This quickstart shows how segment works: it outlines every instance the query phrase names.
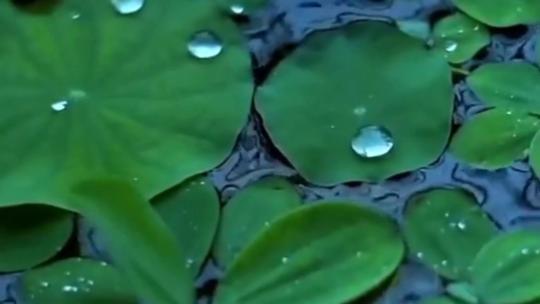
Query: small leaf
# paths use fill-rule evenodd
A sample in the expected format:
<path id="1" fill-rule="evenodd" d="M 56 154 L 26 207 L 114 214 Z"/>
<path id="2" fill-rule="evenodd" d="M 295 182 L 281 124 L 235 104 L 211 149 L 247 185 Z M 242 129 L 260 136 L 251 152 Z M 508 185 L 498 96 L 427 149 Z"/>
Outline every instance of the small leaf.
<path id="1" fill-rule="evenodd" d="M 473 57 L 477 52 L 488 44 L 490 40 L 490 36 L 486 27 L 477 21 L 461 13 L 457 13 L 442 19 L 435 24 L 433 32 L 435 48 L 443 52 L 448 61 L 452 63 L 461 63 L 466 61 Z"/>
<path id="2" fill-rule="evenodd" d="M 194 275 L 198 274 L 199 270 L 209 251 L 216 232 L 219 219 L 220 206 L 218 195 L 213 185 L 204 178 L 198 178 L 186 182 L 169 190 L 152 200 L 153 205 L 170 230 L 175 236 L 178 242 L 181 246 L 186 259 L 186 265 L 192 269 Z"/>
<path id="3" fill-rule="evenodd" d="M 278 217 L 300 206 L 301 202 L 300 196 L 292 185 L 285 180 L 280 178 L 266 178 L 248 187 L 237 194 L 230 200 L 224 208 L 217 239 L 214 249 L 214 255 L 221 267 L 227 268 L 244 248 L 258 234 L 263 230 L 269 227 L 271 222 Z"/>
<path id="4" fill-rule="evenodd" d="M 460 304 L 463 302 L 458 301 L 448 297 L 438 297 L 436 298 L 429 298 L 424 300 L 419 303 L 421 304 Z"/>
<path id="5" fill-rule="evenodd" d="M 360 207 L 349 203 L 323 203 L 302 207 L 278 219 L 243 251 L 227 272 L 217 291 L 216 304 L 271 304 L 278 303 L 297 304 L 303 303 L 317 304 L 344 303 L 369 291 L 391 275 L 402 259 L 404 248 L 397 226 L 390 218 L 364 207 Z"/>
<path id="6" fill-rule="evenodd" d="M 160 217 L 151 207 L 149 202 L 129 184 L 119 181 L 104 178 L 102 179 L 82 182 L 73 188 L 72 203 L 76 210 L 105 233 L 108 243 L 108 249 L 115 263 L 126 275 L 134 289 L 142 299 L 150 303 L 168 304 L 193 303 L 193 282 L 185 264 L 185 259 L 174 237 Z"/>
<path id="7" fill-rule="evenodd" d="M 495 226 L 477 205 L 473 197 L 464 191 L 444 189 L 436 189 L 416 195 L 409 201 L 405 216 L 404 233 L 410 251 L 418 258 L 444 277 L 451 279 L 464 279 L 468 278 L 469 269 L 475 256 L 482 247 L 486 243 L 496 234 L 497 230 Z"/>
<path id="8" fill-rule="evenodd" d="M 476 116 L 459 129 L 457 133 L 452 139 L 450 149 L 452 153 L 462 160 L 474 166 L 485 169 L 499 169 L 510 165 L 515 161 L 524 158 L 527 154 L 532 140 L 536 133 L 540 128 L 540 120 L 535 117 L 529 116 L 522 112 L 502 109 L 494 109 L 482 113 Z"/>
<path id="9" fill-rule="evenodd" d="M 495 27 L 506 27 L 521 24 L 528 24 L 540 22 L 540 2 L 533 0 L 453 0 L 456 6 L 467 14 L 482 22 Z"/>
<path id="10" fill-rule="evenodd" d="M 63 260 L 50 265 L 32 270 L 23 274 L 20 280 L 20 294 L 25 304 L 44 304 L 48 303 L 61 304 L 96 304 L 100 303 L 129 304 L 134 304 L 138 303 L 136 298 L 125 282 L 124 277 L 114 268 L 102 262 L 78 258 Z"/>
<path id="11" fill-rule="evenodd" d="M 515 231 L 501 235 L 486 244 L 479 253 L 472 266 L 471 275 L 473 285 L 479 296 L 482 303 L 499 304 L 504 304 L 525 303 L 540 298 L 540 236 L 537 231 L 527 231 Z"/>
<path id="12" fill-rule="evenodd" d="M 60 251 L 71 235 L 74 221 L 72 214 L 66 211 L 47 206 L 39 205 L 22 205 L 14 207 L 0 208 L 0 272 L 10 272 L 28 269 L 41 263 L 52 257 Z"/>
<path id="13" fill-rule="evenodd" d="M 496 106 L 508 108 L 540 114 L 540 74 L 540 70 L 531 64 L 519 62 L 512 62 L 508 63 L 492 63 L 481 65 L 478 69 L 474 70 L 467 80 L 472 89 L 484 103 L 490 106 Z"/>

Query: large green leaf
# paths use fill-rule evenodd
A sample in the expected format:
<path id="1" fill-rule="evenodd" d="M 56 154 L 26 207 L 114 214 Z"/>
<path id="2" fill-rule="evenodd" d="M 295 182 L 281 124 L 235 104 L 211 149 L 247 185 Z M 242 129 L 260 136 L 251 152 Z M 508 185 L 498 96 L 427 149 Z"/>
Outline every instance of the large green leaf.
<path id="1" fill-rule="evenodd" d="M 529 162 L 536 176 L 540 176 L 540 132 L 537 132 L 533 139 L 531 144 L 530 151 Z"/>
<path id="2" fill-rule="evenodd" d="M 270 227 L 272 221 L 278 217 L 300 206 L 301 202 L 301 198 L 293 186 L 282 178 L 270 177 L 257 182 L 241 191 L 232 198 L 224 208 L 217 239 L 214 249 L 214 255 L 221 267 L 227 267 L 233 262 L 236 257 L 244 248 L 250 242 L 263 230 Z"/>
<path id="3" fill-rule="evenodd" d="M 303 207 L 278 219 L 241 253 L 237 260 L 233 263 L 218 288 L 215 304 L 265 304 L 284 303 L 337 304 L 344 303 L 367 292 L 389 277 L 401 261 L 404 249 L 397 227 L 390 218 L 366 208 L 344 203 L 323 203 Z"/>
<path id="4" fill-rule="evenodd" d="M 461 13 L 456 13 L 442 19 L 435 24 L 433 32 L 435 48 L 442 51 L 449 62 L 454 63 L 461 63 L 470 59 L 482 48 L 488 44 L 490 40 L 490 36 L 487 28 L 477 21 Z"/>
<path id="5" fill-rule="evenodd" d="M 135 180 L 147 199 L 189 177 L 217 165 L 229 154 L 239 131 L 245 123 L 250 106 L 252 87 L 249 56 L 242 46 L 239 32 L 228 18 L 219 13 L 211 1 L 190 1 L 170 0 L 146 1 L 140 12 L 128 15 L 118 14 L 109 1 L 59 0 L 51 11 L 32 13 L 16 8 L 13 1 L 0 1 L 0 107 L 0 144 L 3 150 L 0 156 L 0 205 L 34 202 L 44 202 L 71 208 L 66 193 L 67 186 L 90 176 L 110 175 L 124 179 Z M 196 59 L 186 48 L 196 33 L 204 30 L 213 32 L 225 46 L 216 58 Z M 215 52 L 216 48 L 212 48 L 212 35 L 197 35 L 205 50 Z"/>
<path id="6" fill-rule="evenodd" d="M 494 239 L 485 246 L 479 253 L 472 266 L 472 283 L 480 298 L 481 303 L 502 304 L 528 303 L 528 302 L 536 299 L 540 299 L 540 271 L 540 236 L 537 231 L 517 231 L 502 235 Z"/>
<path id="7" fill-rule="evenodd" d="M 210 249 L 218 226 L 220 207 L 218 195 L 213 185 L 204 178 L 197 178 L 188 181 L 160 195 L 152 201 L 156 210 L 174 235 L 181 247 L 186 258 L 186 265 L 193 270 L 194 275 L 197 275 L 199 270 L 205 259 Z"/>
<path id="8" fill-rule="evenodd" d="M 73 223 L 73 218 L 72 214 L 52 207 L 37 205 L 24 205 L 15 207 L 3 208 L 0 209 L 0 272 L 9 272 L 27 269 L 45 261 L 60 251 L 72 233 Z"/>
<path id="9" fill-rule="evenodd" d="M 136 304 L 138 301 L 120 273 L 112 267 L 102 262 L 77 258 L 74 258 L 60 261 L 53 264 L 24 273 L 20 280 L 20 294 L 23 302 L 27 304 L 105 304 Z"/>
<path id="10" fill-rule="evenodd" d="M 125 274 L 131 285 L 141 298 L 150 303 L 168 304 L 193 303 L 193 281 L 186 265 L 186 261 L 173 235 L 159 216 L 151 207 L 149 202 L 129 184 L 105 178 L 82 182 L 73 187 L 72 201 L 75 210 L 84 216 L 101 230 L 106 232 L 107 247 L 115 263 Z"/>
<path id="11" fill-rule="evenodd" d="M 453 0 L 457 7 L 469 15 L 478 20 L 489 25 L 497 27 L 503 27 L 526 23 L 535 23 L 540 22 L 540 2 L 535 0 Z"/>
<path id="12" fill-rule="evenodd" d="M 468 163 L 480 168 L 489 169 L 498 169 L 509 165 L 516 160 L 524 158 L 527 154 L 532 140 L 536 133 L 540 128 L 540 120 L 521 112 L 502 109 L 493 109 L 475 116 L 471 121 L 465 123 L 459 130 L 452 140 L 451 149 L 452 153 Z"/>
<path id="13" fill-rule="evenodd" d="M 263 117 L 265 126 L 274 142 L 301 174 L 311 182 L 328 185 L 354 180 L 371 181 L 380 181 L 393 175 L 427 165 L 436 159 L 444 149 L 449 135 L 453 97 L 448 64 L 440 54 L 426 50 L 422 42 L 403 33 L 391 25 L 375 22 L 361 22 L 341 29 L 313 34 L 276 68 L 265 85 L 259 89 L 256 98 L 256 105 Z M 366 158 L 356 154 L 350 146 L 354 144 L 357 150 L 371 150 L 381 156 L 376 158 Z M 379 147 L 388 150 L 388 138 L 394 147 L 386 154 L 380 152 Z M 357 135 L 362 135 L 362 130 L 375 136 L 361 136 L 359 142 Z M 377 135 L 372 131 L 385 130 Z"/>
<path id="14" fill-rule="evenodd" d="M 536 113 L 540 115 L 540 87 L 538 84 L 540 81 L 540 70 L 533 65 L 522 62 L 512 62 L 508 63 L 492 63 L 482 65 L 477 69 L 468 77 L 467 81 L 472 89 L 485 104 L 492 106 L 498 106 Z"/>
<path id="15" fill-rule="evenodd" d="M 467 193 L 458 190 L 440 189 L 436 189 L 416 195 L 409 201 L 405 217 L 404 234 L 409 248 L 414 255 L 446 278 L 453 279 L 464 279 L 468 278 L 469 269 L 476 255 L 482 247 L 486 243 L 496 234 L 497 230 L 495 226 L 477 205 L 473 197 Z"/>

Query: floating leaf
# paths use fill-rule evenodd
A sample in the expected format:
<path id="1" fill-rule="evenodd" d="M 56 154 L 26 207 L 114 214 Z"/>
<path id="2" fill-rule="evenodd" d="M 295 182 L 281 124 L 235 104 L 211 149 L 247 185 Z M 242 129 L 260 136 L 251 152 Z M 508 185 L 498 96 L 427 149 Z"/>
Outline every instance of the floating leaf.
<path id="1" fill-rule="evenodd" d="M 145 302 L 164 304 L 193 303 L 193 282 L 185 264 L 185 259 L 173 235 L 159 216 L 151 207 L 149 202 L 129 184 L 119 181 L 103 178 L 93 181 L 82 182 L 74 187 L 72 199 L 75 209 L 101 230 L 106 231 L 108 250 L 119 269 L 123 271 L 133 288 Z"/>
<path id="2" fill-rule="evenodd" d="M 453 96 L 448 65 L 442 56 L 425 49 L 423 43 L 386 24 L 375 22 L 361 22 L 338 30 L 321 32 L 313 34 L 274 70 L 266 84 L 257 91 L 256 106 L 273 141 L 303 176 L 313 183 L 327 185 L 355 180 L 368 181 L 379 181 L 401 172 L 409 171 L 428 164 L 435 160 L 444 149 L 449 135 Z M 370 132 L 362 134 L 362 130 L 369 128 Z M 360 141 L 356 141 L 358 135 L 364 135 Z M 366 157 L 360 156 L 366 150 Z"/>
<path id="3" fill-rule="evenodd" d="M 323 203 L 300 208 L 278 219 L 241 253 L 237 260 L 233 263 L 218 287 L 216 304 L 233 304 L 308 303 L 315 304 L 344 303 L 369 291 L 391 275 L 401 261 L 404 250 L 398 229 L 391 219 L 367 208 L 344 203 Z"/>
<path id="4" fill-rule="evenodd" d="M 445 277 L 451 279 L 468 279 L 469 268 L 478 252 L 496 233 L 497 229 L 477 205 L 473 197 L 463 191 L 444 189 L 435 189 L 415 196 L 411 199 L 407 208 L 404 227 L 404 234 L 410 250 L 415 256 Z"/>
<path id="5" fill-rule="evenodd" d="M 505 27 L 520 24 L 527 24 L 540 22 L 540 2 L 533 0 L 457 0 L 453 0 L 454 4 L 461 10 L 467 14 L 480 21 L 489 25 L 497 27 Z"/>
<path id="6" fill-rule="evenodd" d="M 47 303 L 62 304 L 92 304 L 103 303 L 126 304 L 134 304 L 139 303 L 133 293 L 126 284 L 124 279 L 116 269 L 102 262 L 77 258 L 63 260 L 50 265 L 32 270 L 23 274 L 20 280 L 20 295 L 25 304 L 43 304 Z"/>
<path id="7" fill-rule="evenodd" d="M 47 260 L 59 252 L 70 237 L 73 227 L 73 218 L 72 214 L 52 207 L 37 205 L 23 205 L 15 207 L 0 208 L 0 272 L 9 272 L 23 270 L 30 268 Z"/>
<path id="8" fill-rule="evenodd" d="M 479 296 L 481 303 L 500 304 L 527 303 L 533 300 L 540 299 L 540 278 L 537 273 L 540 273 L 540 236 L 537 231 L 517 231 L 504 234 L 494 239 L 483 247 L 476 258 L 472 266 L 471 275 L 473 285 Z"/>
<path id="9" fill-rule="evenodd" d="M 227 267 L 233 262 L 236 257 L 253 238 L 264 229 L 270 227 L 270 223 L 276 218 L 300 206 L 301 202 L 300 196 L 292 185 L 282 178 L 266 178 L 248 187 L 237 194 L 228 202 L 224 209 L 220 224 L 220 228 L 214 250 L 214 254 L 219 264 L 223 267 Z"/>
<path id="10" fill-rule="evenodd" d="M 508 63 L 496 63 L 484 64 L 477 69 L 469 76 L 467 80 L 471 88 L 483 102 L 490 106 L 496 106 L 515 109 L 540 114 L 540 74 L 540 70 L 531 64 L 519 62 L 512 62 Z"/>
<path id="11" fill-rule="evenodd" d="M 490 36 L 486 27 L 477 21 L 461 13 L 457 13 L 442 19 L 435 24 L 433 32 L 435 48 L 443 52 L 448 61 L 452 63 L 461 63 L 466 61 L 473 57 L 477 52 L 488 44 L 490 40 Z"/>
<path id="12" fill-rule="evenodd" d="M 158 196 L 153 202 L 155 208 L 171 231 L 175 236 L 183 251 L 186 258 L 186 265 L 193 270 L 196 276 L 209 251 L 216 232 L 219 218 L 220 207 L 218 195 L 213 185 L 204 178 L 198 178 L 180 185 Z"/>
<path id="13" fill-rule="evenodd" d="M 524 158 L 527 154 L 532 140 L 536 133 L 540 128 L 540 121 L 537 117 L 528 116 L 524 113 L 501 109 L 493 109 L 475 116 L 471 121 L 465 123 L 459 130 L 452 140 L 451 149 L 452 153 L 468 163 L 480 168 L 489 169 L 497 169 L 508 166 L 518 159 Z"/>
<path id="14" fill-rule="evenodd" d="M 252 92 L 250 57 L 243 46 L 239 32 L 229 18 L 222 16 L 211 1 L 148 0 L 140 11 L 128 16 L 119 14 L 109 1 L 59 0 L 51 13 L 33 14 L 15 7 L 12 1 L 0 1 L 0 67 L 0 105 L 5 111 L 0 111 L 0 144 L 3 150 L 0 156 L 0 205 L 40 202 L 53 204 L 72 209 L 66 192 L 69 186 L 93 176 L 113 176 L 127 180 L 138 179 L 137 186 L 148 199 L 190 176 L 216 166 L 229 154 L 249 112 Z M 195 53 L 213 50 L 207 42 L 195 39 L 200 31 L 207 31 L 218 37 L 222 50 L 217 57 L 197 60 L 187 46 L 195 44 Z"/>
<path id="15" fill-rule="evenodd" d="M 396 22 L 399 29 L 403 32 L 411 36 L 425 41 L 429 39 L 431 32 L 430 25 L 428 21 L 422 20 L 416 20 L 412 19 L 410 20 L 401 20 Z"/>

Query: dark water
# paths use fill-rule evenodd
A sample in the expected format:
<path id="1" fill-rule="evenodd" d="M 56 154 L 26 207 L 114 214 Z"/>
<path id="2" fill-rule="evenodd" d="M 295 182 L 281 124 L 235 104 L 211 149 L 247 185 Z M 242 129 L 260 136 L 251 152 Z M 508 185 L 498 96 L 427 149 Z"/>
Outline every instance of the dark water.
<path id="1" fill-rule="evenodd" d="M 482 207 L 502 229 L 507 230 L 519 227 L 540 227 L 540 182 L 533 177 L 531 170 L 526 162 L 517 162 L 509 168 L 496 171 L 477 170 L 456 161 L 451 155 L 445 154 L 434 165 L 400 176 L 379 184 L 347 184 L 328 188 L 318 187 L 305 183 L 270 144 L 261 127 L 259 118 L 253 113 L 249 124 L 243 132 L 233 154 L 217 169 L 211 173 L 212 180 L 220 191 L 222 199 L 226 200 L 244 186 L 265 176 L 274 175 L 290 177 L 308 201 L 326 198 L 346 198 L 367 203 L 389 214 L 401 222 L 405 202 L 414 193 L 435 187 L 455 187 L 467 189 L 476 196 Z M 263 79 L 268 70 L 296 44 L 312 31 L 336 27 L 359 20 L 379 20 L 389 22 L 412 19 L 435 21 L 453 8 L 450 0 L 398 0 L 394 1 L 340 0 L 313 1 L 305 0 L 276 0 L 263 11 L 257 14 L 245 29 L 250 48 L 257 62 L 256 75 L 258 79 Z M 535 36 L 540 34 L 540 28 L 521 26 L 503 30 L 492 29 L 492 43 L 467 64 L 465 68 L 472 68 L 484 62 L 510 61 L 516 59 L 534 61 Z M 399 283 L 375 299 L 376 304 L 417 303 L 422 297 L 441 293 L 442 283 L 436 274 L 419 264 L 412 257 L 403 264 L 398 273 Z M 454 118 L 456 127 L 483 108 L 463 80 L 456 76 L 455 85 L 456 104 Z M 82 253 L 107 259 L 103 245 L 96 231 L 81 222 L 79 236 Z M 221 272 L 212 267 L 211 261 L 199 279 L 201 303 L 210 303 L 209 298 Z M 0 275 L 0 304 L 16 303 L 13 285 L 17 275 Z"/>

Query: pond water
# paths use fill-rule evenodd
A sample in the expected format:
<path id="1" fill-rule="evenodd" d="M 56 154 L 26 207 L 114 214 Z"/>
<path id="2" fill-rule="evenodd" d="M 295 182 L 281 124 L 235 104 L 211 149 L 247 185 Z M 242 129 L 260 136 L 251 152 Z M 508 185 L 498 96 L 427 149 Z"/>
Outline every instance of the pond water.
<path id="1" fill-rule="evenodd" d="M 244 130 L 234 152 L 225 163 L 211 173 L 212 180 L 221 193 L 222 199 L 226 200 L 244 186 L 265 176 L 274 175 L 291 177 L 308 202 L 324 198 L 347 198 L 372 205 L 401 221 L 406 200 L 414 193 L 435 187 L 457 187 L 467 189 L 475 195 L 482 207 L 501 228 L 509 230 L 525 226 L 540 227 L 540 182 L 535 179 L 527 162 L 518 162 L 506 169 L 494 171 L 477 170 L 461 163 L 448 154 L 444 154 L 437 162 L 428 167 L 398 176 L 380 184 L 370 184 L 360 183 L 339 185 L 334 187 L 318 187 L 305 183 L 272 146 L 262 128 L 259 117 L 252 115 L 249 123 Z M 276 0 L 263 11 L 257 12 L 245 29 L 250 48 L 257 63 L 255 74 L 262 80 L 270 67 L 278 62 L 296 44 L 312 31 L 336 27 L 359 20 L 379 20 L 389 22 L 400 20 L 436 20 L 440 13 L 452 9 L 451 1 L 439 0 L 401 0 L 391 1 L 341 0 Z M 471 68 L 485 61 L 495 62 L 506 61 L 518 58 L 535 61 L 535 37 L 540 34 L 540 27 L 521 27 L 492 31 L 492 40 L 489 46 L 464 67 Z M 415 303 L 424 296 L 438 294 L 442 287 L 438 276 L 415 261 L 417 257 L 411 256 L 399 271 L 397 284 L 373 301 L 382 304 Z M 483 108 L 462 79 L 456 76 L 454 89 L 456 106 L 454 116 L 456 125 L 461 124 Z M 79 238 L 82 252 L 108 259 L 98 234 L 81 220 Z M 220 271 L 213 266 L 211 260 L 199 279 L 201 303 L 208 303 Z M 0 276 L 0 304 L 17 303 L 13 285 L 16 275 Z M 210 37 L 199 37 L 199 44 L 207 44 L 205 52 L 216 52 L 215 45 L 208 47 Z"/>

